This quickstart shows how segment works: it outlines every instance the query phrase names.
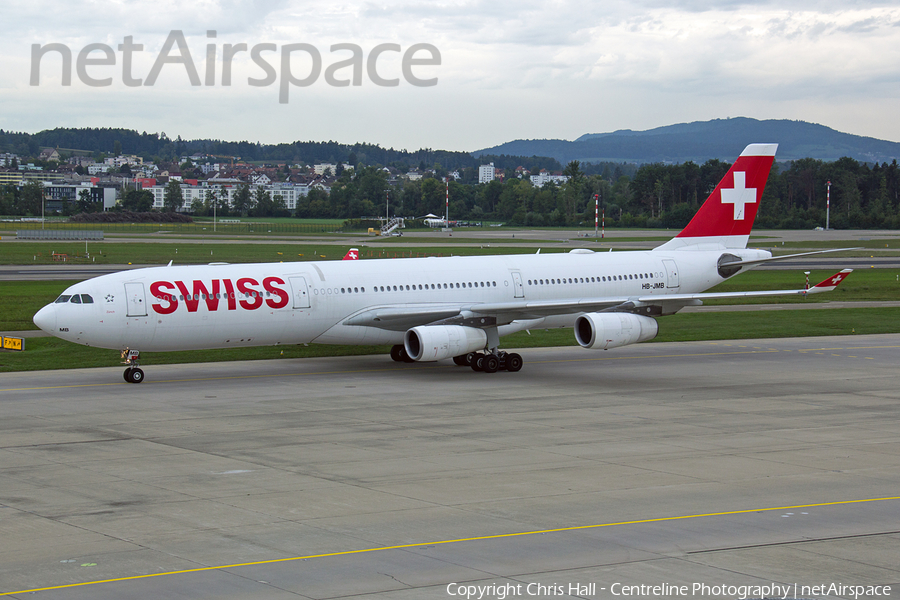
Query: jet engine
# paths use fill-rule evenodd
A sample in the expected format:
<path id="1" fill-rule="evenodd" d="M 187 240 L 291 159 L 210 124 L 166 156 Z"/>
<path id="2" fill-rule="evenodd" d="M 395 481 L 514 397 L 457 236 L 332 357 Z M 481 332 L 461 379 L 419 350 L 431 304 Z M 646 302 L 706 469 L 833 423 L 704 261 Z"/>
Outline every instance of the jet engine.
<path id="1" fill-rule="evenodd" d="M 579 316 L 576 320 L 574 328 L 576 340 L 582 347 L 592 349 L 608 349 L 646 341 L 653 339 L 658 334 L 658 325 L 656 320 L 649 317 L 636 315 L 629 313 L 589 313 Z"/>
<path id="2" fill-rule="evenodd" d="M 456 325 L 417 326 L 407 331 L 404 337 L 404 346 L 407 353 L 413 360 L 429 362 L 467 354 L 484 349 L 487 344 L 487 334 L 481 329 Z"/>

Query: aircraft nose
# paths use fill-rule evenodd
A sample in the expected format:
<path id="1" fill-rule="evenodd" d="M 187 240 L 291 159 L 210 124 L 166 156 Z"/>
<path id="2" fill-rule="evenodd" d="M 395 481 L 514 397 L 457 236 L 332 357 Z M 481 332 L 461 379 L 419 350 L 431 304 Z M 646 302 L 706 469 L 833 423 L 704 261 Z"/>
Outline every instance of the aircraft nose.
<path id="1" fill-rule="evenodd" d="M 36 313 L 33 318 L 33 322 L 42 330 L 53 335 L 55 333 L 57 325 L 56 307 L 52 304 L 48 304 Z"/>

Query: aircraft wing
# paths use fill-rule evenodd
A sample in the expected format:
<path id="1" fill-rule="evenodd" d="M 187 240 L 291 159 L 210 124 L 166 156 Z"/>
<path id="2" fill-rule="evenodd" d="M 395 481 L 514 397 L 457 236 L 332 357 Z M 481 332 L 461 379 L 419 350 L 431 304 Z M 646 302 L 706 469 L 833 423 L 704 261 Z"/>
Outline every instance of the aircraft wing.
<path id="1" fill-rule="evenodd" d="M 708 293 L 682 294 L 675 294 L 660 296 L 647 296 L 638 298 L 639 302 L 650 304 L 661 301 L 683 301 L 740 298 L 786 295 L 802 295 L 830 291 L 835 289 L 854 269 L 845 269 L 824 280 L 818 284 L 808 289 L 803 288 L 790 290 L 771 290 L 736 292 Z"/>
<path id="2" fill-rule="evenodd" d="M 404 331 L 412 327 L 431 323 L 458 316 L 462 313 L 463 307 L 458 305 L 425 305 L 421 306 L 386 307 L 370 309 L 355 315 L 343 321 L 343 325 L 354 326 L 365 326 L 394 331 Z"/>
<path id="3" fill-rule="evenodd" d="M 482 303 L 451 305 L 431 305 L 377 308 L 364 311 L 343 321 L 344 326 L 366 326 L 395 331 L 404 331 L 412 327 L 437 323 L 448 324 L 471 322 L 473 326 L 478 326 L 481 318 L 489 319 L 489 325 L 510 323 L 515 320 L 533 319 L 560 314 L 572 314 L 584 312 L 592 312 L 618 306 L 627 301 L 626 297 L 598 298 L 545 301 L 527 301 L 523 300 L 503 303 Z"/>
<path id="4" fill-rule="evenodd" d="M 845 269 L 808 289 L 774 290 L 736 292 L 651 295 L 636 297 L 608 297 L 545 301 L 532 301 L 522 300 L 500 303 L 484 303 L 449 305 L 426 305 L 376 308 L 367 310 L 345 320 L 342 324 L 350 326 L 366 326 L 395 331 L 404 331 L 413 327 L 432 324 L 467 324 L 473 327 L 504 324 L 517 320 L 535 319 L 554 315 L 623 310 L 629 312 L 639 306 L 666 304 L 688 304 L 704 300 L 787 295 L 799 295 L 832 291 L 853 269 Z"/>

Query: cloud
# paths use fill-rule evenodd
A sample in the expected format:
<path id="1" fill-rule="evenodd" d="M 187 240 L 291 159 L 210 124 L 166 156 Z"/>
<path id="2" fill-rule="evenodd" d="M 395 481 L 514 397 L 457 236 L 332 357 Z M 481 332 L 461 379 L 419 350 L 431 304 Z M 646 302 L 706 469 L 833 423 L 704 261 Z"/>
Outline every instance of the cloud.
<path id="1" fill-rule="evenodd" d="M 78 123 L 101 126 L 141 121 L 134 127 L 159 130 L 145 123 L 165 121 L 166 132 L 207 129 L 206 137 L 228 137 L 228 130 L 269 132 L 270 137 L 301 134 L 348 140 L 386 138 L 394 145 L 469 148 L 525 137 L 555 137 L 622 128 L 642 129 L 675 122 L 741 115 L 805 119 L 803 112 L 829 116 L 828 126 L 871 124 L 859 133 L 900 138 L 900 123 L 891 119 L 900 91 L 900 8 L 886 0 L 855 4 L 834 0 L 767 0 L 752 3 L 736 0 L 609 0 L 594 3 L 570 0 L 526 0 L 516 3 L 493 0 L 444 0 L 428 4 L 403 0 L 314 2 L 290 0 L 248 2 L 239 0 L 88 1 L 61 15 L 57 3 L 40 1 L 12 4 L 4 10 L 5 34 L 0 40 L 0 87 L 5 93 L 3 120 L 31 130 Z M 245 52 L 235 58 L 232 87 L 191 87 L 182 67 L 169 65 L 154 88 L 126 88 L 121 82 L 121 56 L 114 67 L 92 67 L 117 81 L 111 88 L 88 88 L 76 80 L 68 89 L 59 86 L 59 59 L 49 57 L 41 69 L 48 77 L 38 88 L 28 86 L 31 44 L 64 43 L 76 52 L 88 43 L 103 42 L 114 48 L 129 34 L 146 48 L 135 60 L 135 73 L 146 75 L 170 30 L 183 29 L 202 78 L 206 43 L 216 43 L 220 61 L 223 44 L 310 43 L 319 49 L 327 67 L 332 43 L 357 43 L 366 52 L 380 43 L 432 43 L 441 51 L 442 63 L 427 73 L 440 79 L 436 89 L 380 88 L 368 82 L 360 88 L 332 88 L 320 81 L 308 88 L 291 90 L 291 105 L 279 107 L 277 88 L 252 88 L 246 81 L 263 73 Z M 880 106 L 872 115 L 847 114 L 855 105 Z M 384 69 L 397 69 L 398 56 L 385 55 Z M 219 32 L 215 40 L 206 39 L 207 29 Z M 59 105 L 74 107 L 61 114 Z"/>

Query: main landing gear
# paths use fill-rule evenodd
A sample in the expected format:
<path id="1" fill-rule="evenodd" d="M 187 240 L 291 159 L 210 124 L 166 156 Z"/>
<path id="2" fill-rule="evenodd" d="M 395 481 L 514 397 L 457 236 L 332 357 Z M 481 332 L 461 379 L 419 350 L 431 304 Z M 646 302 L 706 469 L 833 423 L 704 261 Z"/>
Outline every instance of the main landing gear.
<path id="1" fill-rule="evenodd" d="M 471 353 L 459 356 L 453 358 L 455 364 L 462 366 L 470 366 L 474 371 L 479 372 L 493 373 L 502 370 L 513 372 L 519 371 L 523 365 L 523 359 L 519 354 L 501 351 L 494 353 Z"/>
<path id="2" fill-rule="evenodd" d="M 139 358 L 140 352 L 136 350 L 126 349 L 121 352 L 121 356 L 124 364 L 128 365 L 123 375 L 126 382 L 131 383 L 141 383 L 144 379 L 144 373 L 139 367 Z"/>
<path id="3" fill-rule="evenodd" d="M 416 362 L 409 355 L 403 345 L 395 345 L 391 347 L 390 355 L 393 361 L 398 362 L 402 362 L 409 363 Z"/>
<path id="4" fill-rule="evenodd" d="M 511 372 L 518 372 L 523 367 L 523 358 L 518 354 L 495 350 L 491 353 L 473 352 L 463 355 L 453 357 L 454 363 L 459 366 L 469 366 L 476 372 L 492 373 L 503 370 Z M 396 362 L 405 362 L 410 363 L 415 362 L 408 354 L 403 345 L 394 345 L 391 349 L 390 356 Z"/>

